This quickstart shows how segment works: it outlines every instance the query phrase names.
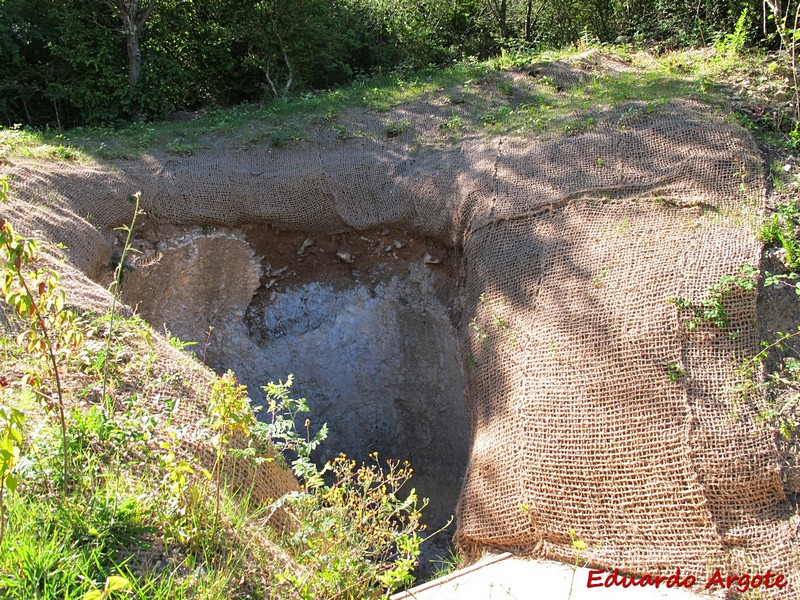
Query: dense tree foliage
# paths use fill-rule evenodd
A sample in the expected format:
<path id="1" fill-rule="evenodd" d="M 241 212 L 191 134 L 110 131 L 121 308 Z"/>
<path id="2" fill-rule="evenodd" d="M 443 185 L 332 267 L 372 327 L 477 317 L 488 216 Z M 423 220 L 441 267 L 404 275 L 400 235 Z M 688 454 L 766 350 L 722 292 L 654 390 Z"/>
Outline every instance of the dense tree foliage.
<path id="1" fill-rule="evenodd" d="M 751 13 L 749 36 L 765 44 L 775 40 L 763 32 L 761 0 L 151 0 L 0 0 L 0 122 L 62 127 L 78 124 L 108 124 L 137 117 L 154 118 L 176 111 L 257 101 L 300 89 L 318 89 L 340 84 L 375 70 L 440 63 L 468 56 L 484 57 L 504 49 L 558 47 L 585 37 L 611 42 L 620 35 L 674 46 L 708 42 L 721 32 L 730 32 L 745 7 Z M 779 12 L 794 15 L 790 0 L 772 0 Z"/>

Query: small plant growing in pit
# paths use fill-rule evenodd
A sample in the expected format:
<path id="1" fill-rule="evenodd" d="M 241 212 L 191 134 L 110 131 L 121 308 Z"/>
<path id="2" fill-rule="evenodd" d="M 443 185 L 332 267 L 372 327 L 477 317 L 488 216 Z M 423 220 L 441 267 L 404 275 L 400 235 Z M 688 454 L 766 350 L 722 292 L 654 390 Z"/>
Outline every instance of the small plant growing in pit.
<path id="1" fill-rule="evenodd" d="M 114 272 L 114 277 L 109 290 L 112 295 L 112 302 L 109 314 L 109 323 L 103 360 L 102 400 L 106 403 L 107 409 L 110 413 L 114 404 L 107 399 L 107 389 L 109 373 L 111 341 L 114 333 L 116 306 L 120 300 L 120 288 L 122 281 L 124 263 L 127 255 L 131 250 L 131 243 L 133 231 L 140 211 L 141 192 L 137 192 L 128 198 L 134 205 L 134 213 L 130 225 L 126 225 L 116 229 L 125 233 L 126 237 L 120 258 Z"/>
<path id="2" fill-rule="evenodd" d="M 310 420 L 306 418 L 303 425 L 305 436 L 298 431 L 297 422 L 301 414 L 310 412 L 306 398 L 292 398 L 290 392 L 294 376 L 290 374 L 285 382 L 281 381 L 277 383 L 271 382 L 261 389 L 266 393 L 267 405 L 267 413 L 271 416 L 268 422 L 258 422 L 254 428 L 256 435 L 262 439 L 267 440 L 281 453 L 293 455 L 291 467 L 295 475 L 305 482 L 306 488 L 316 488 L 324 483 L 322 476 L 327 469 L 319 470 L 311 460 L 311 453 L 327 438 L 328 432 L 327 424 L 323 424 L 317 433 L 312 436 L 310 432 Z"/>
<path id="3" fill-rule="evenodd" d="M 302 490 L 284 496 L 272 505 L 283 510 L 295 523 L 296 530 L 284 536 L 285 544 L 298 568 L 288 568 L 274 574 L 281 597 L 302 598 L 350 598 L 377 597 L 376 586 L 384 588 L 388 593 L 412 582 L 422 539 L 418 533 L 425 527 L 420 524 L 421 511 L 427 501 L 423 500 L 421 505 L 414 489 L 403 492 L 413 473 L 408 463 L 388 462 L 381 464 L 376 454 L 371 454 L 369 464 L 359 464 L 343 455 L 318 467 L 310 455 L 327 436 L 327 425 L 312 436 L 309 419 L 302 416 L 309 411 L 306 399 L 294 399 L 289 392 L 294 378 L 290 375 L 286 382 L 271 383 L 263 388 L 267 395 L 267 410 L 272 418 L 254 425 L 254 436 L 275 445 L 291 462 L 292 469 L 302 483 Z"/>
<path id="4" fill-rule="evenodd" d="M 286 540 L 294 559 L 303 569 L 287 569 L 277 575 L 277 581 L 287 587 L 287 596 L 303 598 L 355 598 L 374 597 L 376 584 L 384 588 L 388 594 L 400 587 L 411 583 L 422 539 L 418 533 L 423 527 L 420 523 L 421 509 L 414 489 L 401 493 L 413 473 L 407 463 L 386 462 L 385 466 L 379 463 L 377 455 L 373 454 L 371 463 L 360 465 L 342 455 L 324 465 L 334 483 L 286 495 L 275 504 L 296 520 L 298 530 Z"/>

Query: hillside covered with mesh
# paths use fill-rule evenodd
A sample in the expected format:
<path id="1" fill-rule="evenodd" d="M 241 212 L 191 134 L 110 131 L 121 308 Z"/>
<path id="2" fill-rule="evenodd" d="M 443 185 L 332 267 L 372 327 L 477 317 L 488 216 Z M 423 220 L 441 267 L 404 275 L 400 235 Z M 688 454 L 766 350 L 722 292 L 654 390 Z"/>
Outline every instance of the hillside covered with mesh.
<path id="1" fill-rule="evenodd" d="M 791 580 L 800 577 L 800 555 L 774 432 L 759 419 L 763 407 L 735 390 L 741 379 L 736 367 L 759 350 L 756 291 L 734 290 L 724 298 L 728 324 L 689 323 L 715 283 L 761 261 L 762 245 L 755 236 L 765 203 L 764 162 L 750 135 L 701 101 L 628 102 L 565 117 L 561 126 L 529 134 L 465 134 L 455 144 L 441 141 L 444 124 L 473 117 L 468 89 L 456 97 L 435 93 L 384 112 L 350 108 L 340 119 L 347 131 L 320 123 L 306 139 L 279 146 L 244 144 L 232 137 L 187 156 L 152 151 L 140 159 L 58 163 L 19 158 L 4 166 L 14 198 L 7 217 L 21 230 L 65 246 L 63 270 L 71 301 L 85 309 L 101 306 L 106 295 L 96 280 L 111 263 L 115 251 L 113 229 L 132 218 L 128 194 L 141 190 L 144 210 L 153 223 L 238 226 L 252 223 L 323 234 L 391 226 L 461 249 L 465 305 L 460 322 L 472 436 L 471 453 L 457 514 L 456 544 L 469 559 L 490 548 L 575 562 L 570 528 L 589 546 L 581 557 L 591 565 L 637 574 L 671 574 L 677 567 L 703 581 L 717 567 L 729 573 L 781 572 Z M 543 84 L 563 92 L 630 67 L 601 57 L 587 64 L 547 63 L 505 76 L 513 95 L 524 98 Z M 772 594 L 789 598 L 798 594 L 797 582 Z"/>

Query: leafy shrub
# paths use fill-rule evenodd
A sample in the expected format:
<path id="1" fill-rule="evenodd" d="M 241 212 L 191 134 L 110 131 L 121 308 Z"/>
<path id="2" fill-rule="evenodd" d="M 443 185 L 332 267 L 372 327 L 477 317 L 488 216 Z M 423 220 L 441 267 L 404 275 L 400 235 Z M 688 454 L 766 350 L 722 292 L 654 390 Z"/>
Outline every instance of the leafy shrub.
<path id="1" fill-rule="evenodd" d="M 390 591 L 411 583 L 422 539 L 417 532 L 421 530 L 418 500 L 414 488 L 401 495 L 401 490 L 410 480 L 412 472 L 408 464 L 389 463 L 384 467 L 379 464 L 377 455 L 373 455 L 373 465 L 359 465 L 342 455 L 325 465 L 324 469 L 333 483 L 325 484 L 315 480 L 315 485 L 310 487 L 307 482 L 304 491 L 285 496 L 276 503 L 298 522 L 297 530 L 283 539 L 299 569 L 287 569 L 277 575 L 277 582 L 288 585 L 289 596 L 307 599 L 342 597 L 368 597 L 378 586 Z"/>
<path id="2" fill-rule="evenodd" d="M 736 22 L 733 32 L 721 35 L 715 45 L 717 52 L 728 59 L 732 59 L 744 49 L 748 31 L 750 16 L 748 8 L 744 8 Z"/>
<path id="3" fill-rule="evenodd" d="M 777 204 L 776 211 L 762 226 L 759 237 L 765 244 L 779 246 L 784 252 L 787 265 L 791 270 L 796 272 L 800 271 L 800 239 L 798 239 L 798 231 L 800 227 L 800 208 L 795 200 L 789 202 Z"/>
<path id="4" fill-rule="evenodd" d="M 376 454 L 371 455 L 372 463 L 359 465 L 342 454 L 319 468 L 311 461 L 311 454 L 327 436 L 327 426 L 323 425 L 315 435 L 311 435 L 310 420 L 305 418 L 301 432 L 296 425 L 298 418 L 309 410 L 306 399 L 291 399 L 290 390 L 293 380 L 291 376 L 286 382 L 271 383 L 263 388 L 267 395 L 270 420 L 256 426 L 257 433 L 293 456 L 292 469 L 303 483 L 303 490 L 280 498 L 274 506 L 287 512 L 297 524 L 296 529 L 284 537 L 284 542 L 298 568 L 288 568 L 277 575 L 277 581 L 291 597 L 307 599 L 338 597 L 366 597 L 379 586 L 390 591 L 411 583 L 422 539 L 417 533 L 423 529 L 418 498 L 414 489 L 401 493 L 411 478 L 412 471 L 408 463 L 387 462 L 385 466 L 381 465 Z"/>
<path id="5" fill-rule="evenodd" d="M 735 275 L 724 275 L 717 281 L 710 285 L 706 293 L 707 297 L 697 304 L 693 304 L 685 298 L 669 297 L 670 302 L 676 305 L 679 310 L 689 310 L 693 316 L 686 322 L 687 329 L 693 330 L 704 324 L 719 328 L 728 328 L 731 324 L 725 303 L 730 296 L 738 293 L 754 291 L 758 284 L 759 271 L 750 265 L 743 265 Z"/>

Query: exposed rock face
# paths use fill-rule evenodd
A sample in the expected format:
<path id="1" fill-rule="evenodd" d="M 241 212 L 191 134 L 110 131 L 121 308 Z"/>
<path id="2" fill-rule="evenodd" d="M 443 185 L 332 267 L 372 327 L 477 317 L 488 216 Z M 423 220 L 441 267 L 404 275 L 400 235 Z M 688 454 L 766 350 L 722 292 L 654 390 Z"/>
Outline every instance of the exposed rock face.
<path id="1" fill-rule="evenodd" d="M 246 309 L 259 284 L 260 268 L 249 245 L 241 236 L 227 232 L 216 232 L 207 236 L 198 232 L 172 239 L 158 245 L 156 257 L 148 265 L 126 274 L 123 287 L 123 300 L 136 309 L 156 328 L 166 326 L 170 333 L 186 342 L 196 342 L 200 347 L 205 339 L 208 327 L 214 327 L 213 339 L 221 343 L 210 346 L 227 345 L 230 341 L 223 333 L 232 333 L 230 324 L 241 323 Z"/>
<path id="2" fill-rule="evenodd" d="M 218 371 L 233 369 L 241 382 L 247 384 L 255 404 L 263 404 L 262 385 L 295 374 L 294 395 L 308 397 L 313 430 L 328 422 L 330 434 L 318 457 L 323 462 L 342 452 L 360 461 L 373 451 L 382 459 L 409 460 L 416 473 L 413 482 L 421 497 L 431 497 L 426 519 L 432 528 L 442 527 L 454 512 L 469 454 L 469 422 L 464 399 L 465 381 L 457 336 L 449 310 L 436 295 L 436 275 L 422 259 L 400 266 L 402 262 L 365 265 L 370 273 L 355 272 L 349 281 L 326 282 L 323 268 L 319 280 L 260 287 L 260 261 L 242 235 L 228 230 L 207 235 L 192 233 L 158 244 L 157 259 L 131 273 L 124 282 L 124 299 L 156 327 L 163 323 L 180 340 L 198 342 L 192 349 Z M 209 326 L 213 328 L 208 346 L 204 343 Z"/>
<path id="3" fill-rule="evenodd" d="M 272 304 L 251 307 L 251 329 L 261 351 L 249 372 L 251 385 L 295 373 L 298 393 L 308 397 L 317 421 L 328 421 L 331 433 L 321 458 L 328 459 L 340 451 L 359 458 L 374 450 L 383 458 L 409 460 L 417 473 L 416 486 L 425 488 L 425 478 L 435 488 L 437 481 L 452 487 L 443 506 L 435 501 L 431 508 L 437 521 L 452 513 L 469 448 L 468 422 L 464 401 L 464 379 L 455 331 L 445 308 L 431 297 L 429 276 L 420 265 L 407 281 L 393 277 L 370 288 L 355 282 L 352 287 L 339 290 L 321 281 L 276 293 Z M 245 357 L 229 357 L 240 364 L 238 372 L 246 372 Z"/>

